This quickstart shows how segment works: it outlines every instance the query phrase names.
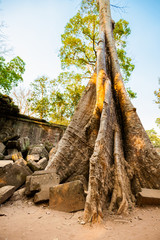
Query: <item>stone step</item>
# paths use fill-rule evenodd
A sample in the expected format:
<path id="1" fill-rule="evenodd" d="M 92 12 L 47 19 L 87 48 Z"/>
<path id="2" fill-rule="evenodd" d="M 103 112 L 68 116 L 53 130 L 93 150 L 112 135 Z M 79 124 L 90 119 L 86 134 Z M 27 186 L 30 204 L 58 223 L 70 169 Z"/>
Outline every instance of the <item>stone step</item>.
<path id="1" fill-rule="evenodd" d="M 160 190 L 156 189 L 152 189 L 142 188 L 138 195 L 137 202 L 138 205 L 160 205 Z"/>

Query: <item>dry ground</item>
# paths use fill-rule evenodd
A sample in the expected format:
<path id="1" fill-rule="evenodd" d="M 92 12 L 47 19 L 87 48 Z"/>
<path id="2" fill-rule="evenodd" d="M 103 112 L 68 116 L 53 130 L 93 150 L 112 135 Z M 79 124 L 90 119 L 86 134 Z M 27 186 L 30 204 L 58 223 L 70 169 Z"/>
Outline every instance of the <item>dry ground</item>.
<path id="1" fill-rule="evenodd" d="M 82 211 L 75 213 L 67 213 L 50 210 L 47 205 L 43 204 L 44 205 L 35 206 L 31 200 L 18 200 L 13 202 L 11 200 L 0 206 L 0 240 L 160 240 L 160 207 L 155 207 L 135 208 L 134 211 L 127 216 L 106 216 L 103 223 L 91 226 L 90 224 L 84 225 L 80 224 L 83 212 Z"/>

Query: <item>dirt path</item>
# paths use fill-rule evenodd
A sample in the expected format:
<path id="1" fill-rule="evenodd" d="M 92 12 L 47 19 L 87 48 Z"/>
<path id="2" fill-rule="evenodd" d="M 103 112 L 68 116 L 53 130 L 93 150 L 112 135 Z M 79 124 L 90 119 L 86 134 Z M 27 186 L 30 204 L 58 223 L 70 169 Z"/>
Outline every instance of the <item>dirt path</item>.
<path id="1" fill-rule="evenodd" d="M 31 201 L 27 201 L 23 202 L 21 200 L 14 202 L 10 201 L 2 205 L 0 209 L 0 240 L 160 240 L 160 207 L 135 208 L 134 212 L 127 216 L 115 216 L 105 217 L 104 223 L 102 224 L 92 226 L 88 225 L 81 225 L 80 223 L 83 212 L 71 213 L 67 213 L 50 210 L 47 206 L 43 205 L 39 206 L 35 206 Z"/>

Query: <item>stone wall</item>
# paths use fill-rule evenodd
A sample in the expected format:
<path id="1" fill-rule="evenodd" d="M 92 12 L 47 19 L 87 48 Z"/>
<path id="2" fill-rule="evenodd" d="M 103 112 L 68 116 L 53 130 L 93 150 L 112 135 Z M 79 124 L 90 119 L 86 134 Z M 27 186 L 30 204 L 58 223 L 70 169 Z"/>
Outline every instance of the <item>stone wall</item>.
<path id="1" fill-rule="evenodd" d="M 58 143 L 62 136 L 66 128 L 65 126 L 56 124 L 51 124 L 43 120 L 26 116 L 18 113 L 17 106 L 13 105 L 12 99 L 11 99 L 7 96 L 3 96 L 3 99 L 1 96 L 0 101 L 0 141 L 3 142 L 11 137 L 12 138 L 14 137 L 12 136 L 28 137 L 30 140 L 30 144 L 34 144 L 48 142 L 53 144 L 54 147 Z"/>

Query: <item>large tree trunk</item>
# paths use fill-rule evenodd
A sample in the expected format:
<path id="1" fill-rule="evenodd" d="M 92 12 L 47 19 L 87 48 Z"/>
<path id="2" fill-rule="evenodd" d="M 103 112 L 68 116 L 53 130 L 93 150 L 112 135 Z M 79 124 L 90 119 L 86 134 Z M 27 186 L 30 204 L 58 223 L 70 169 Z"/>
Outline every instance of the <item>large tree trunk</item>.
<path id="1" fill-rule="evenodd" d="M 86 222 L 91 221 L 97 221 L 103 217 L 103 209 L 106 208 L 111 211 L 115 210 L 118 213 L 127 212 L 134 204 L 137 194 L 142 187 L 160 189 L 160 157 L 153 147 L 129 98 L 127 94 L 124 86 L 117 56 L 115 44 L 114 42 L 109 0 L 99 0 L 100 22 L 100 37 L 97 54 L 97 73 L 94 73 L 79 103 L 73 118 L 62 139 L 59 144 L 56 154 L 51 159 L 47 169 L 55 168 L 62 182 L 70 181 L 78 177 L 88 182 L 88 190 L 84 213 L 84 219 Z"/>

